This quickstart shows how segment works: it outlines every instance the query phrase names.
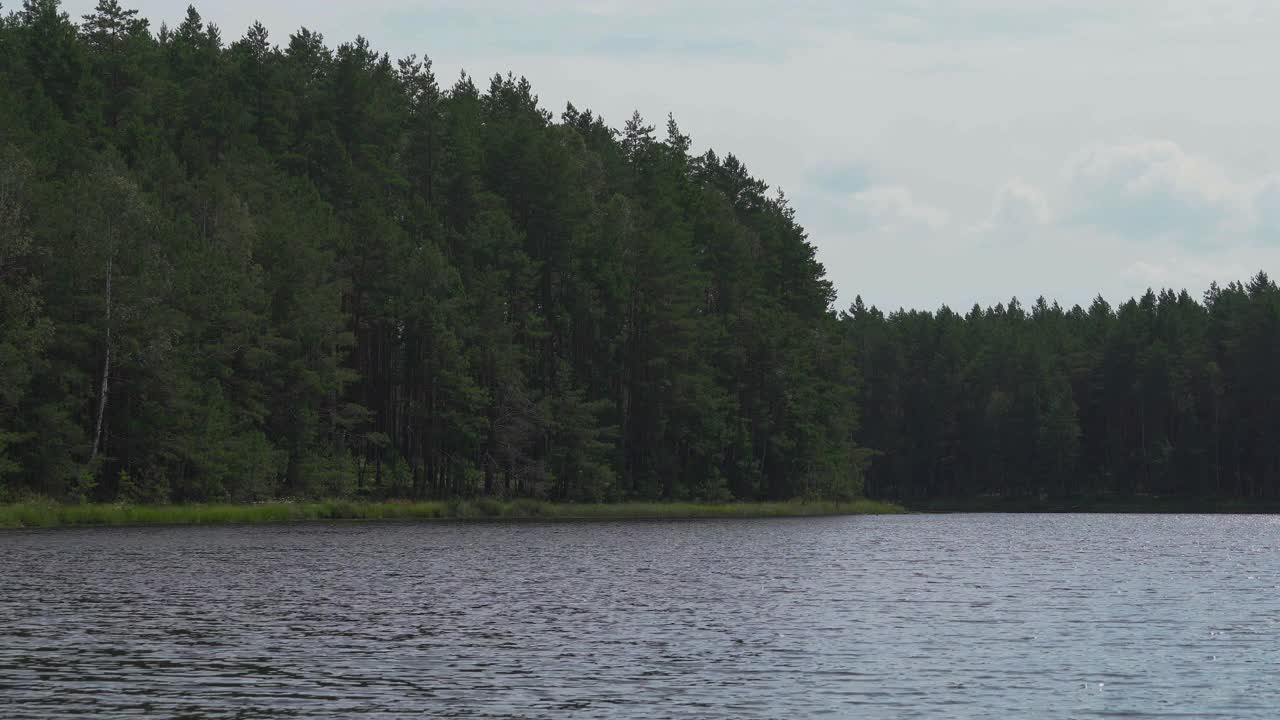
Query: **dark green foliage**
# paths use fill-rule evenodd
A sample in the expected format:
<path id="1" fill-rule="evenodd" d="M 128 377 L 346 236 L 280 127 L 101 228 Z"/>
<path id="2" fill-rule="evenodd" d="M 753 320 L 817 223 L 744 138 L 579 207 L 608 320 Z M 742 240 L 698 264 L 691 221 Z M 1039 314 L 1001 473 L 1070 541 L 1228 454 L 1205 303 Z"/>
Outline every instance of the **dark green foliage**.
<path id="1" fill-rule="evenodd" d="M 1280 492 L 1280 289 L 1261 272 L 1246 285 L 1212 286 L 1199 303 L 1185 292 L 1150 292 L 1115 309 L 1099 298 L 1088 308 L 1063 309 L 1040 300 L 1028 313 L 1016 301 L 961 317 L 945 308 L 936 313 L 898 312 L 888 316 L 857 301 L 843 320 L 867 386 L 863 398 L 865 429 L 858 439 L 882 452 L 868 470 L 867 491 L 874 496 L 905 499 L 927 507 L 929 498 L 971 498 L 979 496 L 1031 499 L 1161 496 L 1168 498 L 1276 500 Z"/>
<path id="2" fill-rule="evenodd" d="M 571 105 L 556 122 L 521 78 L 497 75 L 481 87 L 465 75 L 443 90 L 426 59 L 391 60 L 360 38 L 332 49 L 305 28 L 276 45 L 260 24 L 230 43 L 192 7 L 178 27 L 156 29 L 114 0 L 104 0 L 77 24 L 52 0 L 29 0 L 0 24 L 0 497 L 139 502 L 259 501 L 282 497 L 417 498 L 499 497 L 601 502 L 643 499 L 725 501 L 859 495 L 865 453 L 855 442 L 857 376 L 821 265 L 788 206 L 732 157 L 689 156 L 690 141 L 671 119 L 664 141 L 637 114 L 619 132 Z"/>
<path id="3" fill-rule="evenodd" d="M 11 446 L 31 439 L 31 435 L 21 431 L 19 410 L 26 400 L 32 378 L 43 358 L 51 327 L 43 312 L 40 288 L 32 268 L 36 258 L 28 223 L 27 205 L 32 171 L 29 163 L 13 147 L 2 147 L 0 151 L 0 484 L 7 475 L 16 474 L 20 469 L 11 453 Z"/>

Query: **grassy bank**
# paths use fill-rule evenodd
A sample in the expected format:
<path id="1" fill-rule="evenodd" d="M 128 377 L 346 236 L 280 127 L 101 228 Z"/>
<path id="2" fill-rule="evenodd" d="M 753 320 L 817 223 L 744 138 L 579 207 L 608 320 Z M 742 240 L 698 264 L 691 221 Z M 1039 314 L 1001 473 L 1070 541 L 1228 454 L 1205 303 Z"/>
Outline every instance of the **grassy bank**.
<path id="1" fill-rule="evenodd" d="M 63 505 L 46 503 L 0 504 L 0 528 L 31 528 L 109 526 L 247 524 L 337 520 L 423 520 L 536 519 L 557 520 L 743 518 L 793 517 L 900 513 L 902 507 L 874 501 L 753 503 L 712 505 L 677 503 L 559 504 L 525 500 L 510 501 L 476 500 L 468 501 L 357 503 L 353 502 L 274 503 L 245 505 L 180 505 L 158 506 L 107 505 Z"/>
<path id="2" fill-rule="evenodd" d="M 1149 496 L 1126 497 L 1018 498 L 986 497 L 935 499 L 905 503 L 911 512 L 932 513 L 1083 513 L 1140 514 L 1280 514 L 1280 502 L 1269 500 L 1247 500 L 1212 498 L 1180 498 Z"/>

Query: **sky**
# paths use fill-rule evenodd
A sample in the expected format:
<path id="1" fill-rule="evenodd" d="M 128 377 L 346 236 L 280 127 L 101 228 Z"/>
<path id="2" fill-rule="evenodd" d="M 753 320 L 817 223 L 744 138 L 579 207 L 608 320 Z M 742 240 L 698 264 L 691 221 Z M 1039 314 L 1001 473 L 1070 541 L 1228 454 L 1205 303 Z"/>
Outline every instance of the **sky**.
<path id="1" fill-rule="evenodd" d="M 1113 301 L 1167 286 L 1200 294 L 1211 281 L 1244 280 L 1261 270 L 1280 275 L 1280 69 L 1280 3 L 1269 0 L 759 0 L 367 0 L 337 3 L 206 0 L 196 8 L 231 41 L 259 19 L 281 45 L 301 26 L 323 33 L 330 46 L 362 36 L 393 57 L 428 54 L 446 87 L 464 70 L 478 79 L 509 71 L 529 78 L 544 107 L 558 114 L 568 100 L 620 127 L 635 109 L 659 128 L 671 112 L 695 148 L 736 154 L 756 177 L 786 191 L 845 307 L 858 295 L 883 309 L 953 307 L 1046 297 L 1068 306 L 1102 295 Z M 157 0 L 129 0 L 155 26 L 180 22 L 186 6 Z M 90 11 L 93 0 L 63 2 L 73 17 Z"/>

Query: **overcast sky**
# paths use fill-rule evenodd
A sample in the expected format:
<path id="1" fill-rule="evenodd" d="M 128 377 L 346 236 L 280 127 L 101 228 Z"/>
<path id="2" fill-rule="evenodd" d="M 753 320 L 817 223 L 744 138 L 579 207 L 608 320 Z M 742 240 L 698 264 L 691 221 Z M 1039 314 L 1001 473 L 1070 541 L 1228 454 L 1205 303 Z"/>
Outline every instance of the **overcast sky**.
<path id="1" fill-rule="evenodd" d="M 1166 285 L 1198 293 L 1211 281 L 1243 280 L 1261 268 L 1280 274 L 1280 48 L 1280 3 L 1267 0 L 756 0 L 370 0 L 336 3 L 208 0 L 196 7 L 232 41 L 259 18 L 280 45 L 301 25 L 322 32 L 331 46 L 361 35 L 390 55 L 428 54 L 445 86 L 463 69 L 480 79 L 507 70 L 529 77 L 544 106 L 558 113 L 569 99 L 619 127 L 635 108 L 659 127 L 669 111 L 700 148 L 737 154 L 755 175 L 787 192 L 838 289 L 842 308 L 858 294 L 881 308 L 967 306 L 1043 294 L 1066 304 L 1085 303 L 1100 292 L 1112 300 Z M 158 24 L 180 22 L 185 5 L 155 0 L 123 0 Z M 93 0 L 63 3 L 74 16 L 89 11 Z"/>

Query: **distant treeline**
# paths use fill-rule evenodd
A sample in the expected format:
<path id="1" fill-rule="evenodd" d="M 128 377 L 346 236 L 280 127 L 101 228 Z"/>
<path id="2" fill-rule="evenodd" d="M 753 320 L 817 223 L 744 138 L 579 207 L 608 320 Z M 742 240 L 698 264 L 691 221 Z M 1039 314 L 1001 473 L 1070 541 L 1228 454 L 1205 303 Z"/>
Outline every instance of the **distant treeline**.
<path id="1" fill-rule="evenodd" d="M 570 501 L 849 498 L 865 491 L 881 498 L 1121 496 L 1280 497 L 1280 293 L 1267 277 L 1208 291 L 1203 302 L 1165 291 L 1113 308 L 1098 300 L 1089 309 L 1010 304 L 985 310 L 881 313 L 858 302 L 846 313 L 833 313 L 833 289 L 787 202 L 730 156 L 690 155 L 690 141 L 671 119 L 662 139 L 637 114 L 619 131 L 571 105 L 553 119 L 523 79 L 497 75 L 482 90 L 467 75 L 442 88 L 425 58 L 390 59 L 359 39 L 330 50 L 318 34 L 302 29 L 277 47 L 259 24 L 230 44 L 192 9 L 179 27 L 155 29 L 113 0 L 75 21 L 53 0 L 28 0 L 0 22 L 0 500 L 252 501 L 276 498 L 449 498 L 486 496 Z"/>
<path id="2" fill-rule="evenodd" d="M 856 443 L 856 379 L 824 269 L 781 193 L 771 193 L 732 156 L 689 155 L 690 141 L 671 120 L 662 139 L 637 114 L 618 132 L 593 113 L 569 107 L 554 120 L 522 78 L 497 76 L 480 88 L 468 76 L 442 88 L 425 58 L 390 59 L 359 39 L 330 50 L 318 34 L 302 29 L 277 47 L 260 24 L 230 44 L 192 8 L 177 28 L 156 28 L 111 0 L 83 19 L 68 18 L 56 0 L 27 0 L 0 23 L 0 501 L 40 495 L 58 500 L 246 501 L 280 497 L 531 497 L 558 500 L 843 498 L 859 494 L 864 453 Z"/>
<path id="3" fill-rule="evenodd" d="M 845 322 L 863 380 L 864 431 L 857 437 L 883 453 L 868 472 L 867 489 L 871 495 L 911 500 L 983 496 L 1042 497 L 1159 495 L 1171 498 L 1280 498 L 1280 290 L 1261 272 L 1246 285 L 1211 286 L 1200 303 L 1185 292 L 1150 293 L 1114 308 L 1099 298 L 1087 308 L 1064 309 L 1041 300 L 1028 310 L 1016 301 L 963 315 L 951 311 L 882 313 L 856 302 Z"/>

